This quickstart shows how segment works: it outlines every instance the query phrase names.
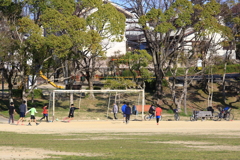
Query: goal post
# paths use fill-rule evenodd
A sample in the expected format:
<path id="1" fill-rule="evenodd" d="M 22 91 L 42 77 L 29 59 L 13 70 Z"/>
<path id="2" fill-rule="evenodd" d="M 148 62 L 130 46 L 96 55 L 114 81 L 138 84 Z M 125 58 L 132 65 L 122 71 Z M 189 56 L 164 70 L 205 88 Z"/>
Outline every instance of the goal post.
<path id="1" fill-rule="evenodd" d="M 139 93 L 139 97 L 141 101 L 141 104 L 138 105 L 141 105 L 141 115 L 142 121 L 144 117 L 144 113 L 145 97 L 145 93 L 144 89 L 140 90 L 136 90 L 132 89 L 129 90 L 53 90 L 51 95 L 50 97 L 50 101 L 49 103 L 51 107 L 52 113 L 52 122 L 55 121 L 55 115 L 56 103 L 56 99 L 57 95 L 62 94 L 81 94 L 79 95 L 90 93 L 97 93 L 115 95 L 122 93 L 123 94 Z M 109 111 L 110 98 L 109 98 L 107 107 Z M 79 103 L 81 103 L 81 99 L 80 97 Z M 121 108 L 119 105 L 119 110 L 121 110 Z M 116 98 L 115 96 L 115 100 L 116 102 Z M 141 94 L 141 98 L 140 96 Z"/>

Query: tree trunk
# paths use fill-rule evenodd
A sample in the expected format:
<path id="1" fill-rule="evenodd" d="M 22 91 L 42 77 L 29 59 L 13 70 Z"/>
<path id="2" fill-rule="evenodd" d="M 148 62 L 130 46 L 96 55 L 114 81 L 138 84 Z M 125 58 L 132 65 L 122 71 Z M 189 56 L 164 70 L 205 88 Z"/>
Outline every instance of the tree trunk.
<path id="1" fill-rule="evenodd" d="M 10 78 L 10 82 L 8 79 L 8 83 L 9 95 L 9 101 L 12 102 L 13 102 L 12 96 L 13 94 L 12 92 L 13 86 Z"/>
<path id="2" fill-rule="evenodd" d="M 161 72 L 162 71 L 157 68 L 159 67 L 156 67 L 158 65 L 155 65 L 156 81 L 156 85 L 155 83 L 156 89 L 156 93 L 155 93 L 157 98 L 160 99 L 164 98 L 163 97 L 162 92 L 162 87 L 163 73 Z"/>
<path id="3" fill-rule="evenodd" d="M 93 86 L 93 77 L 88 74 L 90 73 L 87 73 L 88 76 L 86 78 L 88 82 L 89 90 L 93 90 L 94 89 Z M 94 93 L 92 92 L 90 92 L 90 98 L 95 98 Z"/>
<path id="4" fill-rule="evenodd" d="M 183 91 L 184 97 L 184 112 L 187 116 L 187 102 L 188 88 L 187 90 L 188 84 L 188 75 L 187 75 L 189 70 L 188 68 L 185 72 L 184 83 L 184 87 Z"/>
<path id="5" fill-rule="evenodd" d="M 224 67 L 224 72 L 222 81 L 223 85 L 223 92 L 222 90 L 223 98 L 223 102 L 226 103 L 226 100 L 225 102 L 226 98 L 226 92 L 225 94 L 226 83 L 226 77 L 225 79 L 226 75 L 227 62 L 225 60 Z"/>

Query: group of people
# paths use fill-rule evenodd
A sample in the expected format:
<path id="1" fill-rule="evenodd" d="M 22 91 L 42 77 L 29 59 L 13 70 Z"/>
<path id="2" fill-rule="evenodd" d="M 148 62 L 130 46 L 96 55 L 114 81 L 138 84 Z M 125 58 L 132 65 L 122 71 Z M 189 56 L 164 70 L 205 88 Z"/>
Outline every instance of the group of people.
<path id="1" fill-rule="evenodd" d="M 127 124 L 129 123 L 131 113 L 132 114 L 137 114 L 137 110 L 135 105 L 134 104 L 131 110 L 131 108 L 129 104 L 130 103 L 127 103 L 123 102 L 123 104 L 121 108 L 121 110 L 123 114 L 123 122 Z M 153 105 L 151 105 L 149 109 L 149 113 L 153 116 L 156 116 L 156 121 L 158 126 L 159 124 L 160 117 L 162 113 L 162 110 L 158 104 L 156 107 Z M 118 107 L 116 103 L 114 103 L 113 108 L 114 119 L 118 119 L 117 116 L 118 111 Z"/>
<path id="2" fill-rule="evenodd" d="M 149 113 L 150 113 L 152 117 L 156 116 L 156 120 L 158 126 L 159 125 L 159 121 L 162 113 L 162 110 L 158 104 L 156 107 L 152 104 L 149 109 Z"/>
<path id="3" fill-rule="evenodd" d="M 130 103 L 125 103 L 125 101 L 121 108 L 121 110 L 123 114 L 123 122 L 127 124 L 129 123 L 130 117 L 131 114 L 135 114 L 136 116 L 137 112 L 135 104 L 134 106 L 133 104 L 132 109 L 129 104 Z M 117 105 L 118 104 L 114 103 L 112 113 L 113 111 L 114 118 L 115 120 L 118 119 L 117 116 L 118 110 L 119 110 Z"/>
<path id="4" fill-rule="evenodd" d="M 33 107 L 31 109 L 27 110 L 27 108 L 26 101 L 23 101 L 21 105 L 19 107 L 19 115 L 20 117 L 18 121 L 17 120 L 17 124 L 18 126 L 21 121 L 21 125 L 25 125 L 23 123 L 25 119 L 26 115 L 26 114 L 30 112 L 30 119 L 28 125 L 29 126 L 31 126 L 31 122 L 35 122 L 37 126 L 38 125 L 39 125 L 36 120 L 35 113 L 38 113 L 34 104 Z M 17 113 L 13 102 L 11 102 L 9 108 L 9 119 L 8 123 L 11 124 L 11 123 L 14 124 L 14 114 Z M 67 117 L 63 119 L 68 121 L 66 122 L 70 122 L 74 117 L 74 111 L 77 109 L 81 109 L 73 106 L 75 105 L 71 103 L 69 113 L 68 117 Z M 44 110 L 42 111 L 43 117 L 39 120 L 40 122 L 44 119 L 46 119 L 46 122 L 49 122 L 48 117 L 48 106 L 49 105 L 45 104 L 42 109 Z"/>
<path id="5" fill-rule="evenodd" d="M 19 107 L 19 112 L 20 117 L 18 121 L 17 122 L 17 126 L 21 121 L 21 125 L 25 125 L 23 123 L 25 119 L 26 114 L 30 112 L 30 119 L 28 125 L 31 126 L 31 122 L 35 122 L 37 126 L 39 123 L 38 124 L 35 117 L 35 113 L 38 113 L 34 104 L 33 107 L 31 109 L 27 110 L 26 101 L 23 101 L 21 105 Z M 125 103 L 125 101 L 121 108 L 121 110 L 123 114 L 123 122 L 127 124 L 129 123 L 131 113 L 132 114 L 137 114 L 137 110 L 135 105 L 131 106 L 133 107 L 131 108 L 129 103 Z M 157 125 L 159 124 L 159 120 L 162 112 L 162 110 L 157 104 L 157 107 L 153 106 L 155 105 L 150 105 L 152 106 L 149 109 L 149 113 L 153 115 L 151 116 L 156 116 Z M 64 118 L 63 121 L 65 121 L 70 122 L 74 117 L 74 112 L 76 109 L 80 109 L 80 107 L 74 107 L 74 104 L 72 104 L 71 103 L 68 117 Z M 13 101 L 12 103 L 11 101 L 9 108 L 9 125 L 12 121 L 12 124 L 14 124 L 14 113 L 16 113 L 16 112 Z M 42 112 L 43 116 L 40 120 L 40 122 L 44 119 L 46 119 L 46 122 L 48 122 L 48 106 L 49 105 L 45 104 Z M 118 107 L 116 103 L 114 103 L 113 108 L 114 119 L 118 119 L 117 116 L 118 111 Z"/>
<path id="6" fill-rule="evenodd" d="M 30 119 L 28 125 L 29 126 L 31 126 L 31 122 L 35 122 L 37 126 L 38 125 L 40 124 L 38 123 L 37 122 L 35 117 L 35 113 L 38 113 L 35 107 L 35 105 L 33 105 L 33 107 L 31 109 L 27 110 L 27 108 L 26 101 L 23 101 L 21 105 L 19 107 L 19 115 L 20 117 L 18 121 L 17 120 L 17 124 L 18 126 L 21 121 L 21 125 L 25 125 L 23 123 L 25 119 L 27 113 L 30 113 Z M 15 109 L 14 103 L 12 102 L 11 101 L 9 108 L 9 119 L 8 123 L 11 124 L 11 123 L 14 124 L 14 113 L 17 113 Z M 48 121 L 48 106 L 46 103 L 43 108 L 42 114 L 43 112 L 43 116 L 40 120 L 40 122 L 44 119 L 46 119 L 47 123 Z"/>

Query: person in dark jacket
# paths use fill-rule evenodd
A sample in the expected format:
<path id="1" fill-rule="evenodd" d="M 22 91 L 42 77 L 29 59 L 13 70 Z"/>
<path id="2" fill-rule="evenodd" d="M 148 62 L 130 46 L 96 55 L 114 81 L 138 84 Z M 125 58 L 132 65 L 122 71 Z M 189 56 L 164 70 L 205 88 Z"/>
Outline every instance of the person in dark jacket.
<path id="1" fill-rule="evenodd" d="M 23 101 L 21 105 L 19 107 L 20 114 L 20 118 L 17 123 L 18 125 L 21 120 L 22 124 L 23 126 L 24 117 L 25 119 L 25 114 L 27 110 L 26 101 Z"/>
<path id="2" fill-rule="evenodd" d="M 14 124 L 14 113 L 16 112 L 14 107 L 14 103 L 12 102 L 11 101 L 9 108 L 8 107 L 9 111 L 9 119 L 8 123 L 10 124 L 12 120 L 12 124 Z"/>
<path id="3" fill-rule="evenodd" d="M 151 118 L 155 116 L 155 106 L 152 104 L 149 109 L 149 112 L 151 115 L 150 119 Z"/>
<path id="4" fill-rule="evenodd" d="M 123 124 L 125 122 L 126 116 L 125 111 L 127 104 L 126 106 L 126 102 L 123 102 L 123 104 L 121 108 L 123 116 Z"/>
<path id="5" fill-rule="evenodd" d="M 131 113 L 131 109 L 129 105 L 129 103 L 127 103 L 126 106 L 124 114 L 126 115 L 125 122 L 126 120 L 126 124 L 129 122 Z"/>
<path id="6" fill-rule="evenodd" d="M 76 108 L 78 107 L 74 107 L 74 104 L 71 104 L 68 117 L 64 118 L 63 121 L 67 120 L 67 119 L 69 120 L 66 122 L 70 122 L 74 117 L 74 112 L 76 109 L 80 109 L 80 107 Z"/>

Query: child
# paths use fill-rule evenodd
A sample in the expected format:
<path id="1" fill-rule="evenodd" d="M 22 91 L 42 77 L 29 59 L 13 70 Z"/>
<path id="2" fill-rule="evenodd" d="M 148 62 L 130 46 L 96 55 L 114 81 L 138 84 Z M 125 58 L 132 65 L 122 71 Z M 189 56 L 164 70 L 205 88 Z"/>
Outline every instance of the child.
<path id="1" fill-rule="evenodd" d="M 80 109 L 80 107 L 78 108 L 74 107 L 74 104 L 71 104 L 69 113 L 68 117 L 64 118 L 63 121 L 67 119 L 68 119 L 68 123 L 69 122 L 74 118 L 74 112 L 76 109 Z"/>
<path id="2" fill-rule="evenodd" d="M 157 108 L 155 110 L 156 120 L 158 126 L 159 124 L 159 120 L 162 113 L 162 109 L 157 105 Z"/>
<path id="3" fill-rule="evenodd" d="M 43 113 L 42 111 L 43 115 L 44 116 L 40 119 L 40 123 L 44 118 L 46 118 L 46 122 L 48 122 L 48 105 L 46 103 L 45 106 L 43 108 Z"/>
<path id="4" fill-rule="evenodd" d="M 26 112 L 26 115 L 29 111 L 31 115 L 31 118 L 30 118 L 28 126 L 31 126 L 31 121 L 33 121 L 37 124 L 35 125 L 39 125 L 40 124 L 36 122 L 35 113 L 38 113 L 35 108 L 35 104 L 31 109 Z"/>

